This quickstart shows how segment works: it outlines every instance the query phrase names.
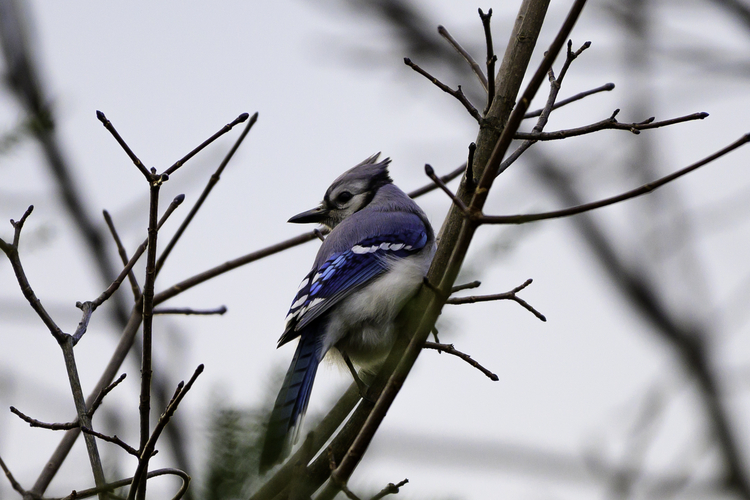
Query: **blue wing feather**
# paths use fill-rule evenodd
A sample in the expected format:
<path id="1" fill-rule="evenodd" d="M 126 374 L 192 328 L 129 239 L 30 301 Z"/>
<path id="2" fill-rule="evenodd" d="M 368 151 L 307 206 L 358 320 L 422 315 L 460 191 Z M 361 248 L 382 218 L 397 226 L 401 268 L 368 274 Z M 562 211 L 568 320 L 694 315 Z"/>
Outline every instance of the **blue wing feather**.
<path id="1" fill-rule="evenodd" d="M 300 330 L 322 314 L 335 304 L 379 275 L 387 269 L 389 257 L 403 258 L 420 250 L 425 246 L 428 236 L 424 224 L 414 215 L 414 223 L 406 225 L 402 224 L 398 225 L 398 230 L 381 230 L 379 234 L 362 239 L 350 248 L 329 253 L 323 262 L 305 277 L 288 313 L 285 331 L 279 341 L 279 346 L 297 337 Z M 320 252 L 325 251 L 325 243 Z"/>

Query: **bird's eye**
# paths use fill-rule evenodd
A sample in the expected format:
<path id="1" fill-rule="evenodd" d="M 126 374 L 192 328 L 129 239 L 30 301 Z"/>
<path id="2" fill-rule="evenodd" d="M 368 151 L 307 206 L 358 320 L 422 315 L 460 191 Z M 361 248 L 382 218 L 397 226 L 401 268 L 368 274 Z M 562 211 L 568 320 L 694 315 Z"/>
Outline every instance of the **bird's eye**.
<path id="1" fill-rule="evenodd" d="M 337 196 L 336 201 L 341 204 L 346 203 L 351 200 L 353 196 L 352 193 L 351 193 L 347 191 L 343 191 Z"/>

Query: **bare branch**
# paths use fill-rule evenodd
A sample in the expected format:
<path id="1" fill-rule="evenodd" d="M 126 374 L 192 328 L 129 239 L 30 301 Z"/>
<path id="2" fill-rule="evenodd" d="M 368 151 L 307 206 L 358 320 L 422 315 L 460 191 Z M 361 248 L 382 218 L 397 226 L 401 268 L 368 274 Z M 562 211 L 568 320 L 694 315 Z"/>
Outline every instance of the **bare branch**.
<path id="1" fill-rule="evenodd" d="M 482 118 L 479 112 L 471 103 L 461 90 L 461 85 L 458 86 L 457 90 L 452 89 L 438 80 L 433 76 L 413 62 L 408 57 L 404 59 L 405 64 L 409 66 L 414 70 L 429 80 L 440 89 L 456 98 L 467 110 L 478 123 L 482 124 Z"/>
<path id="2" fill-rule="evenodd" d="M 434 170 L 429 164 L 425 164 L 425 172 L 428 177 L 441 189 L 450 197 L 453 202 L 464 214 L 467 218 L 471 217 L 468 207 L 464 204 L 462 200 L 460 199 L 435 175 Z"/>
<path id="3" fill-rule="evenodd" d="M 221 306 L 215 309 L 201 310 L 197 310 L 189 308 L 166 308 L 154 309 L 154 315 L 169 315 L 173 314 L 186 315 L 222 315 L 227 312 L 226 306 Z"/>
<path id="4" fill-rule="evenodd" d="M 128 453 L 134 456 L 138 457 L 139 455 L 138 450 L 132 447 L 123 441 L 118 437 L 116 435 L 110 436 L 103 434 L 83 426 L 81 426 L 82 432 L 86 433 L 108 442 L 115 444 L 120 447 Z"/>
<path id="5" fill-rule="evenodd" d="M 377 494 L 369 500 L 379 500 L 390 494 L 395 494 L 399 493 L 399 489 L 409 482 L 408 479 L 405 479 L 400 482 L 396 484 L 390 483 L 382 490 Z"/>
<path id="6" fill-rule="evenodd" d="M 123 245 L 118 233 L 115 228 L 113 220 L 107 210 L 103 210 L 103 215 L 106 223 L 114 240 L 123 265 L 127 266 L 129 260 L 127 256 L 127 252 Z M 128 273 L 128 278 L 131 285 L 131 289 L 134 297 L 134 301 L 138 301 L 141 295 L 141 291 L 134 273 L 131 269 Z"/>
<path id="7" fill-rule="evenodd" d="M 529 279 L 521 285 L 508 292 L 496 294 L 479 296 L 472 296 L 453 298 L 449 298 L 445 303 L 454 305 L 467 304 L 479 302 L 503 300 L 511 300 L 516 302 L 523 307 L 528 310 L 543 322 L 546 322 L 546 317 L 532 306 L 516 295 L 517 293 L 525 288 L 532 283 L 533 279 Z"/>
<path id="8" fill-rule="evenodd" d="M 69 430 L 81 427 L 78 419 L 72 422 L 64 423 L 48 423 L 38 420 L 26 415 L 16 408 L 11 405 L 10 411 L 26 422 L 32 427 L 44 428 L 50 430 Z M 93 417 L 95 412 L 101 404 L 104 397 L 113 389 L 126 378 L 126 374 L 123 373 L 117 380 L 101 391 L 99 395 L 87 412 L 88 417 Z"/>
<path id="9" fill-rule="evenodd" d="M 452 344 L 441 344 L 428 341 L 424 343 L 424 348 L 436 350 L 439 352 L 444 352 L 456 356 L 470 364 L 472 366 L 480 371 L 493 381 L 497 381 L 499 380 L 498 376 L 478 363 L 469 355 L 455 349 Z"/>
<path id="10" fill-rule="evenodd" d="M 486 56 L 487 74 L 487 88 L 488 96 L 485 114 L 489 111 L 489 109 L 495 96 L 495 64 L 497 60 L 497 57 L 494 53 L 494 48 L 492 40 L 492 36 L 490 22 L 492 14 L 492 9 L 490 8 L 486 14 L 481 9 L 477 9 L 483 25 L 485 35 L 487 58 Z"/>
<path id="11" fill-rule="evenodd" d="M 488 89 L 488 81 L 481 68 L 477 62 L 473 58 L 450 34 L 444 26 L 440 25 L 437 29 L 439 34 L 445 38 L 448 42 L 466 61 L 468 63 L 480 82 L 486 92 Z"/>
<path id="12" fill-rule="evenodd" d="M 51 499 L 54 500 L 76 500 L 93 496 L 103 492 L 110 492 L 127 485 L 132 485 L 133 477 L 102 485 L 104 486 L 82 490 L 74 491 L 69 495 L 60 499 Z M 178 500 L 182 498 L 188 489 L 191 479 L 189 475 L 182 470 L 170 468 L 165 468 L 152 471 L 147 474 L 148 479 L 164 475 L 174 475 L 180 477 L 183 482 L 181 487 L 171 500 Z"/>
<path id="13" fill-rule="evenodd" d="M 0 457 L 0 467 L 4 472 L 10 483 L 13 489 L 26 498 L 28 493 L 20 484 L 14 477 L 2 459 Z"/>
<path id="14" fill-rule="evenodd" d="M 717 159 L 750 142 L 750 132 L 730 145 L 698 162 L 657 180 L 621 194 L 610 198 L 577 206 L 562 210 L 532 214 L 505 216 L 479 216 L 480 223 L 497 224 L 521 224 L 536 221 L 571 216 L 607 206 L 648 193 Z"/>
<path id="15" fill-rule="evenodd" d="M 417 198 L 440 187 L 434 183 L 430 183 L 422 187 L 414 190 L 408 193 L 411 198 Z M 441 182 L 446 183 L 460 176 L 467 168 L 467 164 L 466 163 L 452 171 L 447 174 L 440 177 Z"/>
<path id="16" fill-rule="evenodd" d="M 152 455 L 155 449 L 156 444 L 162 432 L 174 414 L 183 398 L 191 388 L 197 378 L 204 371 L 204 365 L 200 364 L 196 369 L 186 385 L 181 381 L 172 399 L 165 410 L 160 417 L 153 431 L 145 445 L 141 446 L 139 461 L 136 471 L 134 475 L 133 484 L 138 486 L 132 487 L 128 497 L 129 500 L 134 500 L 137 491 L 145 493 L 145 488 L 142 487 L 148 476 L 143 474 L 147 470 L 148 460 Z"/>
<path id="17" fill-rule="evenodd" d="M 451 294 L 467 289 L 472 289 L 481 286 L 481 282 L 479 281 L 471 281 L 473 282 L 465 283 L 467 284 L 453 286 L 451 290 Z"/>
<path id="18" fill-rule="evenodd" d="M 242 113 L 234 120 L 225 126 L 190 152 L 167 169 L 162 175 L 170 175 L 182 166 L 190 159 L 217 139 L 231 130 L 234 126 L 247 120 L 250 115 L 247 113 Z M 257 114 L 254 114 L 254 118 L 257 119 Z"/>
<path id="19" fill-rule="evenodd" d="M 161 182 L 151 181 L 149 188 L 149 219 L 148 228 L 146 274 L 143 290 L 142 331 L 141 384 L 139 402 L 139 427 L 140 433 L 139 450 L 145 452 L 139 457 L 138 465 L 141 475 L 135 475 L 134 483 L 129 493 L 128 500 L 133 500 L 137 494 L 139 500 L 145 500 L 147 483 L 145 472 L 147 472 L 151 454 L 144 451 L 150 436 L 151 383 L 153 374 L 152 367 L 154 293 L 156 274 L 156 253 L 158 234 L 158 219 L 159 197 Z"/>
<path id="20" fill-rule="evenodd" d="M 119 378 L 100 391 L 96 398 L 90 406 L 88 414 L 91 418 L 103 401 L 104 397 L 108 394 L 123 381 L 124 381 L 126 377 L 126 373 L 122 373 Z"/>
<path id="21" fill-rule="evenodd" d="M 577 94 L 568 98 L 556 102 L 552 108 L 554 110 L 594 94 L 601 92 L 613 90 L 615 87 L 615 83 L 608 83 L 601 86 Z M 534 111 L 529 112 L 524 115 L 524 119 L 537 117 L 542 113 L 543 107 Z"/>
<path id="22" fill-rule="evenodd" d="M 7 256 L 11 264 L 18 283 L 24 296 L 56 340 L 60 343 L 64 342 L 67 336 L 58 326 L 43 306 L 40 299 L 36 295 L 28 281 L 20 259 L 20 255 L 18 249 L 21 231 L 26 220 L 34 209 L 31 204 L 18 222 L 11 219 L 11 224 L 14 228 L 13 244 L 9 244 L 0 238 L 0 248 Z"/>
<path id="23" fill-rule="evenodd" d="M 259 114 L 256 112 L 252 116 L 242 132 L 209 180 L 203 191 L 177 230 L 163 250 L 156 263 L 156 273 L 158 274 L 163 266 L 167 258 L 178 241 L 193 219 L 197 212 L 205 201 L 215 185 L 217 184 L 225 168 L 234 155 L 257 120 Z"/>
<path id="24" fill-rule="evenodd" d="M 152 180 L 153 175 L 145 166 L 130 148 L 114 127 L 110 120 L 108 120 L 103 112 L 97 110 L 96 115 L 99 120 L 115 139 L 131 160 L 149 182 Z"/>
<path id="25" fill-rule="evenodd" d="M 701 112 L 683 116 L 667 120 L 655 122 L 653 117 L 641 122 L 635 123 L 621 123 L 616 120 L 616 116 L 619 112 L 619 108 L 607 119 L 585 126 L 572 129 L 562 130 L 551 132 L 527 133 L 517 132 L 513 138 L 517 139 L 539 141 L 558 140 L 570 137 L 578 136 L 608 129 L 627 130 L 637 135 L 642 130 L 657 128 L 684 122 L 696 120 L 701 120 L 707 117 L 709 113 Z"/>
<path id="26" fill-rule="evenodd" d="M 26 422 L 32 427 L 37 427 L 52 430 L 67 430 L 79 427 L 79 422 L 77 421 L 65 423 L 47 423 L 28 416 L 13 406 L 10 406 L 10 411 Z"/>
<path id="27" fill-rule="evenodd" d="M 565 76 L 572 62 L 585 50 L 590 46 L 590 42 L 586 42 L 575 52 L 572 51 L 572 41 L 568 39 L 566 59 L 562 66 L 559 76 L 555 77 L 551 67 L 549 72 L 550 88 L 546 104 L 539 114 L 539 118 L 532 130 L 532 134 L 537 134 L 541 133 L 548 122 L 549 116 L 555 107 L 556 100 Z M 500 175 L 503 172 L 512 164 L 530 147 L 537 142 L 534 140 L 525 140 L 522 144 L 515 149 L 510 155 L 501 162 L 496 175 Z"/>

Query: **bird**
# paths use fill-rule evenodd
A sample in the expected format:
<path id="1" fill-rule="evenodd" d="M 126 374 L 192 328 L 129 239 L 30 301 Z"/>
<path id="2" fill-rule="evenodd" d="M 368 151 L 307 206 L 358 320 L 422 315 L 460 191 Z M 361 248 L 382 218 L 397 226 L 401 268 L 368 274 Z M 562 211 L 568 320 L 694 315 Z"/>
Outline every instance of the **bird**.
<path id="1" fill-rule="evenodd" d="M 299 337 L 295 353 L 272 409 L 259 461 L 259 469 L 263 473 L 283 460 L 297 439 L 302 419 L 306 411 L 318 366 L 325 356 L 344 360 L 360 385 L 352 363 L 372 373 L 387 356 L 395 338 L 395 318 L 422 284 L 435 251 L 434 232 L 426 215 L 413 200 L 393 183 L 388 170 L 390 157 L 378 162 L 378 152 L 333 180 L 319 206 L 291 217 L 289 223 L 318 223 L 330 229 L 317 254 L 311 270 L 302 281 L 286 318 L 285 329 L 278 342 L 278 348 Z"/>

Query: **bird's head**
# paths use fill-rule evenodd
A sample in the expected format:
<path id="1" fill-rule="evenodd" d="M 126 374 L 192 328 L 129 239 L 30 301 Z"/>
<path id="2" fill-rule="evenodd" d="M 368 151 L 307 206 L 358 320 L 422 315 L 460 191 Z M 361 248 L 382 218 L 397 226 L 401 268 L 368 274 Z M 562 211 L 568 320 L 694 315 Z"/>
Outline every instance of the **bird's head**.
<path id="1" fill-rule="evenodd" d="M 377 163 L 380 153 L 377 153 L 346 172 L 337 178 L 327 190 L 321 204 L 317 207 L 294 216 L 287 222 L 298 223 L 320 223 L 332 229 L 347 217 L 367 206 L 381 187 L 392 182 L 388 172 L 389 158 Z"/>

